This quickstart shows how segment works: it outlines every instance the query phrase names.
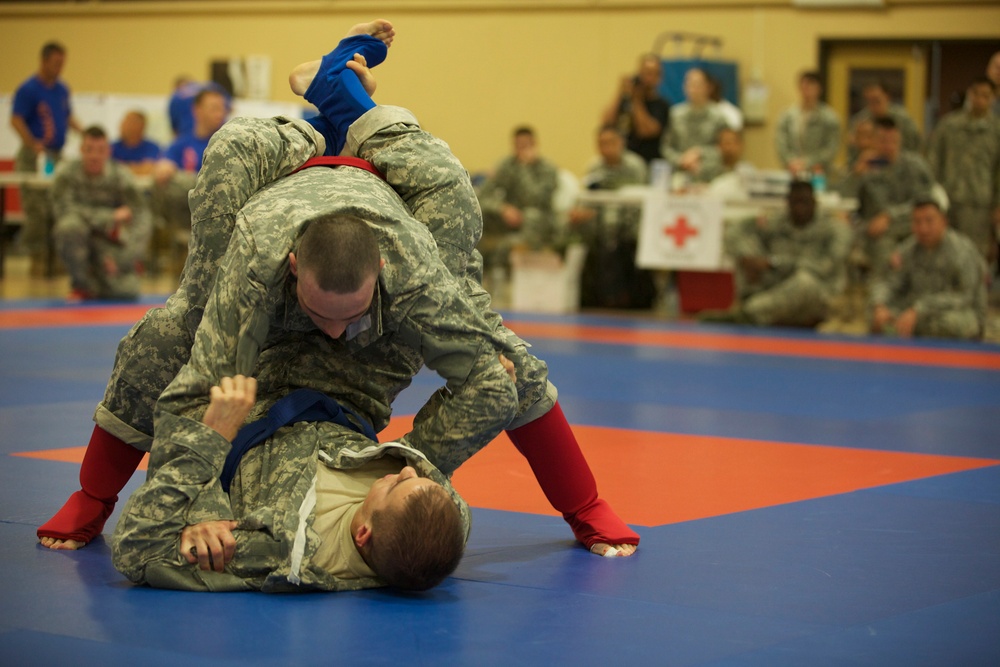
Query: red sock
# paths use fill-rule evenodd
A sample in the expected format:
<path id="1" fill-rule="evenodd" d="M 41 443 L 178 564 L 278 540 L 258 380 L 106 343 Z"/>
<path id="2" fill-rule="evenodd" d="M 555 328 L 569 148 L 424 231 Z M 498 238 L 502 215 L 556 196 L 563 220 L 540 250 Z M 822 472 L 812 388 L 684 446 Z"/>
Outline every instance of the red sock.
<path id="1" fill-rule="evenodd" d="M 551 410 L 540 418 L 507 433 L 519 452 L 524 455 L 548 500 L 570 525 L 576 538 L 588 548 L 599 542 L 611 544 L 638 544 L 639 536 L 626 525 L 606 502 L 598 498 L 596 482 L 560 406 L 557 402 Z"/>
<path id="2" fill-rule="evenodd" d="M 72 494 L 61 509 L 36 531 L 38 536 L 72 540 L 87 543 L 101 532 L 118 499 L 118 494 L 129 480 L 141 461 L 145 453 L 128 445 L 96 425 L 81 465 L 80 478 L 81 490 Z"/>

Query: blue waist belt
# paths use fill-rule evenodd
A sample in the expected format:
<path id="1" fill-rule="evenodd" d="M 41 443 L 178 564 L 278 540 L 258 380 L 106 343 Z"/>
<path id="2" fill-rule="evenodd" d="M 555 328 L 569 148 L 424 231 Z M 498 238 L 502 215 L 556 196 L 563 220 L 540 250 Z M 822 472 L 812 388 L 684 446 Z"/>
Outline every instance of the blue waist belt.
<path id="1" fill-rule="evenodd" d="M 304 421 L 310 422 L 329 421 L 349 428 L 377 442 L 377 434 L 368 422 L 351 409 L 341 405 L 323 393 L 310 389 L 298 389 L 279 400 L 270 408 L 266 417 L 244 426 L 233 441 L 231 449 L 226 459 L 220 478 L 223 489 L 228 493 L 232 479 L 241 460 L 247 451 L 263 442 L 283 426 Z"/>

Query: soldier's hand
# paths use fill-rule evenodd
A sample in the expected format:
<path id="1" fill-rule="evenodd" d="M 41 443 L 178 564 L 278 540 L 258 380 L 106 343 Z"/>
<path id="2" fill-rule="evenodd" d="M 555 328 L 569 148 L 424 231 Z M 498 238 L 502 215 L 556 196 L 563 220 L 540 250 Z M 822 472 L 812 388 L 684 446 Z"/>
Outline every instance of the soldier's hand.
<path id="1" fill-rule="evenodd" d="M 255 378 L 238 375 L 234 377 L 225 377 L 221 379 L 219 385 L 211 388 L 210 403 L 202 420 L 204 424 L 215 430 L 230 442 L 234 439 L 243 423 L 253 406 L 256 399 L 257 384 Z"/>
<path id="2" fill-rule="evenodd" d="M 891 222 L 889 216 L 884 213 L 876 216 L 868 223 L 867 231 L 868 237 L 876 238 L 882 236 L 889 228 Z"/>
<path id="3" fill-rule="evenodd" d="M 895 323 L 897 334 L 905 339 L 913 336 L 917 319 L 917 314 L 915 310 L 911 308 L 905 311 L 898 316 Z"/>
<path id="4" fill-rule="evenodd" d="M 740 264 L 749 282 L 753 283 L 757 282 L 770 267 L 770 263 L 767 257 L 748 256 L 740 259 Z"/>
<path id="5" fill-rule="evenodd" d="M 180 554 L 191 564 L 197 563 L 200 570 L 222 572 L 227 564 L 231 561 L 235 553 L 236 541 L 231 531 L 238 527 L 238 522 L 229 520 L 220 520 L 204 522 L 188 526 L 182 530 L 180 544 Z"/>
<path id="6" fill-rule="evenodd" d="M 502 354 L 499 355 L 499 360 L 504 369 L 508 374 L 511 379 L 511 381 L 516 383 L 516 370 L 514 364 Z"/>
<path id="7" fill-rule="evenodd" d="M 881 333 L 892 320 L 892 313 L 885 305 L 879 305 L 874 308 L 872 319 L 872 328 L 874 333 Z"/>

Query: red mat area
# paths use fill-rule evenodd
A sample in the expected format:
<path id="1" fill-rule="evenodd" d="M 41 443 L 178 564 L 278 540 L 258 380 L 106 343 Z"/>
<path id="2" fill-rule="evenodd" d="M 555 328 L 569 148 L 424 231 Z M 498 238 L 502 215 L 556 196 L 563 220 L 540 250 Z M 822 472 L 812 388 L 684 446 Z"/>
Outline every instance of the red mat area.
<path id="1" fill-rule="evenodd" d="M 1000 464 L 1000 460 L 930 455 L 631 430 L 588 426 L 573 426 L 581 446 L 596 475 L 601 493 L 629 524 L 655 526 L 717 516 Z M 472 506 L 500 510 L 555 515 L 536 483 L 528 465 L 504 434 L 468 461 L 454 476 L 455 486 Z M 80 463 L 85 446 L 14 454 L 18 456 Z M 380 435 L 385 442 L 408 432 L 413 417 L 398 417 Z"/>

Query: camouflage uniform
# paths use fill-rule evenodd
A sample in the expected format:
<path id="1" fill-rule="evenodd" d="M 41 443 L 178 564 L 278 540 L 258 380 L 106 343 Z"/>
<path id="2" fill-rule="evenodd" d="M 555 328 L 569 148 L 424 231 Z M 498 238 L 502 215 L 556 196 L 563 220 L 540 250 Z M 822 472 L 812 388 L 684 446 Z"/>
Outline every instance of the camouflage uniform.
<path id="1" fill-rule="evenodd" d="M 552 201 L 558 185 L 558 170 L 553 164 L 541 158 L 529 166 L 519 162 L 511 155 L 500 162 L 495 172 L 481 187 L 479 195 L 483 216 L 483 225 L 481 251 L 486 257 L 491 266 L 495 264 L 505 265 L 510 251 L 514 246 L 522 244 L 534 249 L 540 249 L 553 244 L 556 231 L 556 221 Z M 508 227 L 501 217 L 501 210 L 505 204 L 519 208 L 523 215 L 522 226 L 516 230 Z"/>
<path id="2" fill-rule="evenodd" d="M 984 261 L 971 241 L 961 233 L 948 229 L 938 247 L 931 249 L 923 247 L 912 238 L 905 240 L 898 248 L 901 259 L 900 266 L 872 286 L 871 296 L 872 307 L 885 305 L 896 315 L 910 308 L 916 309 L 917 317 L 914 334 L 918 336 L 953 338 L 978 338 L 982 336 L 987 310 Z"/>
<path id="3" fill-rule="evenodd" d="M 221 463 L 206 470 L 205 459 L 223 457 L 229 446 L 196 419 L 214 378 L 236 372 L 256 374 L 261 395 L 278 396 L 302 385 L 317 389 L 370 418 L 378 431 L 388 422 L 391 402 L 425 362 L 450 380 L 448 390 L 440 390 L 418 413 L 413 431 L 399 442 L 421 452 L 445 477 L 492 438 L 511 416 L 510 384 L 496 360 L 495 347 L 501 347 L 517 367 L 517 416 L 510 429 L 546 414 L 557 398 L 543 363 L 528 354 L 525 346 L 489 308 L 489 296 L 479 285 L 482 263 L 474 249 L 481 220 L 469 179 L 446 145 L 423 132 L 408 111 L 377 106 L 352 126 L 345 151 L 374 162 L 396 191 L 370 173 L 352 168 L 314 168 L 271 183 L 315 152 L 323 153 L 322 141 L 308 126 L 290 121 L 238 119 L 225 126 L 209 150 L 192 202 L 196 236 L 204 226 L 209 242 L 236 226 L 219 275 L 249 276 L 243 281 L 219 283 L 205 306 L 205 324 L 197 332 L 190 360 L 160 398 L 148 487 L 155 479 L 159 488 L 130 503 L 118 530 L 126 545 L 119 549 L 122 572 L 141 579 L 143 541 L 166 516 L 176 516 L 159 549 L 170 570 L 184 570 L 181 584 L 153 584 L 201 588 L 204 576 L 175 559 L 176 535 L 184 525 L 226 517 L 226 499 L 216 479 Z M 287 230 L 330 209 L 357 213 L 372 223 L 386 262 L 370 314 L 342 340 L 332 340 L 319 331 L 297 305 L 294 283 L 287 279 L 287 257 L 297 235 Z M 194 244 L 181 288 L 162 311 L 188 306 L 178 317 L 153 318 L 154 337 L 147 337 L 141 322 L 123 342 L 118 356 L 165 341 L 178 353 L 188 334 L 183 324 L 201 316 L 195 301 L 205 292 L 190 284 L 219 243 Z M 100 424 L 132 437 L 136 445 L 149 440 L 108 409 L 109 399 L 119 388 L 113 382 L 97 416 Z M 146 397 L 124 405 L 136 415 L 145 415 L 161 374 L 146 378 Z M 259 483 L 256 472 L 246 481 L 247 461 L 242 462 L 238 479 L 246 480 L 239 493 Z M 276 571 L 277 551 L 262 554 L 267 572 Z M 360 436 L 344 431 L 336 436 L 355 444 Z M 172 500 L 178 487 L 184 488 L 183 501 Z M 469 304 L 483 310 L 488 326 Z"/>
<path id="4" fill-rule="evenodd" d="M 718 133 L 728 126 L 723 116 L 713 104 L 697 110 L 686 102 L 671 107 L 669 130 L 662 136 L 661 153 L 676 169 L 683 153 L 689 149 L 698 146 L 702 148 L 703 159 L 709 159 L 710 154 L 718 151 L 716 144 Z"/>
<path id="5" fill-rule="evenodd" d="M 25 184 L 21 188 L 21 203 L 24 214 L 24 226 L 20 235 L 20 242 L 26 251 L 37 256 L 48 251 L 50 239 L 50 226 L 53 222 L 53 214 L 51 201 L 45 186 Z M 15 157 L 14 171 L 21 173 L 38 173 L 38 157 L 33 148 L 22 144 Z M 55 165 L 59 164 L 62 152 L 49 150 L 46 158 Z"/>
<path id="6" fill-rule="evenodd" d="M 953 227 L 969 236 L 985 258 L 995 242 L 991 213 L 1000 205 L 1000 119 L 990 115 L 976 119 L 963 109 L 947 114 L 940 122 L 932 136 L 927 158 L 935 176 L 947 192 L 949 200 L 949 220 Z"/>
<path id="7" fill-rule="evenodd" d="M 87 292 L 99 298 L 136 298 L 139 293 L 138 265 L 145 261 L 151 230 L 151 216 L 144 196 L 135 183 L 129 170 L 120 163 L 109 160 L 100 176 L 92 177 L 85 174 L 81 160 L 75 160 L 60 166 L 51 188 L 52 199 L 56 220 L 53 236 L 74 288 Z M 119 227 L 113 220 L 114 209 L 126 205 L 132 210 L 132 222 Z M 117 275 L 108 275 L 103 262 L 109 256 L 118 267 Z"/>
<path id="8" fill-rule="evenodd" d="M 161 408 L 177 411 L 205 403 L 211 378 L 235 372 L 255 373 L 262 387 L 291 377 L 290 385 L 315 387 L 369 417 L 378 431 L 387 423 L 391 402 L 424 363 L 450 374 L 459 366 L 469 378 L 470 344 L 480 354 L 474 365 L 490 360 L 478 398 L 469 383 L 436 395 L 418 416 L 415 437 L 440 452 L 434 463 L 448 474 L 496 433 L 495 412 L 504 412 L 506 389 L 494 384 L 499 366 L 481 347 L 500 346 L 517 367 L 517 418 L 508 426 L 513 429 L 546 413 L 557 399 L 543 363 L 527 353 L 526 344 L 503 326 L 501 318 L 489 309 L 489 295 L 480 287 L 481 259 L 474 249 L 480 224 L 479 211 L 467 175 L 445 145 L 422 131 L 408 111 L 378 106 L 353 125 L 346 148 L 375 163 L 396 191 L 369 173 L 351 168 L 313 168 L 273 183 L 250 201 L 254 193 L 322 150 L 322 140 L 308 126 L 291 121 L 238 119 L 228 123 L 221 139 L 214 139 L 192 200 L 195 239 L 179 288 L 163 308 L 152 310 L 121 342 L 112 381 L 95 417 L 101 427 L 138 448 L 149 450 L 153 402 L 186 360 L 219 263 L 239 214 L 239 225 L 221 274 L 251 275 L 255 279 L 220 285 L 208 308 L 213 308 L 212 329 L 218 329 L 220 316 L 237 317 L 231 326 L 241 334 L 220 343 L 204 339 L 184 377 L 174 383 Z M 362 322 L 348 333 L 348 342 L 330 340 L 299 310 L 292 281 L 285 280 L 288 254 L 296 242 L 291 232 L 276 234 L 272 218 L 300 220 L 332 207 L 358 213 L 371 221 L 386 260 L 367 329 Z M 244 313 L 233 311 L 231 301 L 238 288 L 246 293 L 253 285 Z M 248 220 L 268 219 L 264 237 L 252 235 Z M 447 410 L 445 420 L 439 405 L 466 402 L 465 409 Z M 351 193 L 337 200 L 327 192 L 335 187 Z M 266 330 L 268 313 L 256 304 L 272 309 L 272 331 Z M 423 339 L 412 329 L 414 320 L 426 328 Z M 263 255 L 263 241 L 282 246 Z M 458 280 L 462 291 L 454 290 L 449 272 Z M 469 300 L 482 315 L 466 311 Z M 348 363 L 363 370 L 344 373 Z M 270 275 L 274 285 L 256 284 Z M 439 292 L 436 303 L 423 295 Z M 414 225 L 409 210 L 425 225 Z M 432 340 L 434 333 L 451 346 Z M 449 313 L 464 313 L 452 322 Z"/>
<path id="9" fill-rule="evenodd" d="M 826 214 L 800 228 L 792 223 L 785 211 L 762 220 L 748 219 L 728 228 L 725 239 L 726 250 L 737 263 L 736 279 L 743 310 L 755 323 L 766 325 L 814 325 L 826 318 L 831 300 L 844 288 L 846 277 L 846 257 L 850 247 L 850 232 L 845 224 Z M 771 265 L 756 282 L 751 282 L 741 269 L 739 260 L 745 257 L 766 257 Z"/>
<path id="10" fill-rule="evenodd" d="M 189 514 L 191 498 L 207 496 L 207 489 L 216 489 L 230 443 L 216 433 L 182 446 L 174 446 L 168 438 L 154 449 L 152 464 L 156 472 L 127 502 L 111 541 L 114 566 L 133 582 L 163 588 L 202 591 L 262 590 L 266 592 L 356 590 L 384 585 L 377 577 L 338 578 L 314 561 L 325 537 L 315 531 L 315 490 L 318 464 L 347 472 L 384 455 L 398 457 L 447 490 L 460 511 L 468 535 L 470 520 L 469 509 L 444 476 L 418 451 L 393 443 L 380 445 L 343 426 L 329 422 L 299 423 L 283 428 L 265 442 L 249 450 L 242 459 L 227 498 L 220 490 L 212 495 L 216 502 L 202 506 L 205 519 L 235 519 L 241 523 L 233 532 L 236 542 L 235 556 L 222 573 L 198 570 L 198 564 L 191 565 L 179 553 L 180 532 L 189 524 L 202 520 Z M 273 402 L 266 400 L 254 407 L 259 415 Z M 179 421 L 169 420 L 167 428 L 189 429 Z"/>
<path id="11" fill-rule="evenodd" d="M 901 148 L 905 151 L 921 152 L 923 147 L 923 141 L 921 133 L 916 124 L 903 105 L 892 103 L 888 109 L 887 116 L 893 119 L 901 134 Z M 863 120 L 874 120 L 870 111 L 866 107 L 850 118 L 850 127 L 852 128 Z M 848 146 L 848 164 L 853 164 L 857 156 L 857 150 L 852 146 Z"/>
<path id="12" fill-rule="evenodd" d="M 821 167 L 824 173 L 829 174 L 833 171 L 833 162 L 839 150 L 841 127 L 840 119 L 830 106 L 820 102 L 816 109 L 808 112 L 804 111 L 798 106 L 790 107 L 780 118 L 775 136 L 776 150 L 781 163 L 786 167 L 793 159 L 801 159 L 805 161 L 807 170 L 812 171 L 815 166 Z"/>
<path id="13" fill-rule="evenodd" d="M 858 244 L 867 258 L 872 273 L 876 276 L 885 271 L 888 259 L 897 244 L 910 235 L 912 207 L 917 199 L 931 195 L 934 182 L 930 169 L 923 157 L 908 151 L 902 151 L 895 162 L 881 168 L 871 170 L 862 177 L 858 191 L 860 224 L 856 234 Z M 891 219 L 890 226 L 880 237 L 872 238 L 867 233 L 867 223 L 880 213 L 888 213 Z"/>

